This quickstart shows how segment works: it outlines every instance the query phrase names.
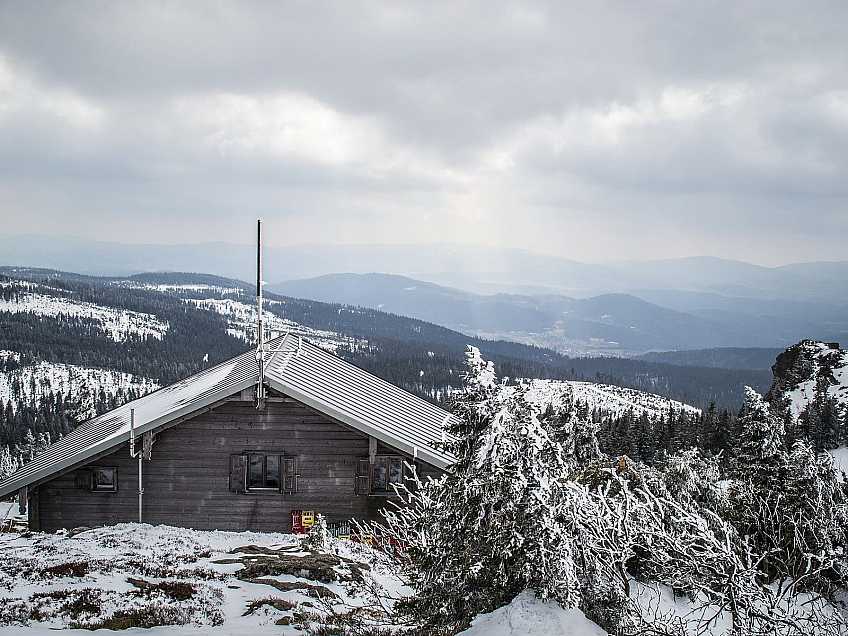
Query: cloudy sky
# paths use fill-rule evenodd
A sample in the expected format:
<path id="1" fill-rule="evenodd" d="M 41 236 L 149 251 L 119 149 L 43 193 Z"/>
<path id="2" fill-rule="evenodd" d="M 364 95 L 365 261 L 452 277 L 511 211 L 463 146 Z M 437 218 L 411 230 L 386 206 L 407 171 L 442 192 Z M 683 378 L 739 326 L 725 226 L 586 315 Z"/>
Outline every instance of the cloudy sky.
<path id="1" fill-rule="evenodd" d="M 770 265 L 807 260 L 844 260 L 848 253 L 848 2 L 759 2 L 391 2 L 24 2 L 0 0 L 0 233 L 68 234 L 128 242 L 253 241 L 254 218 L 264 218 L 268 244 L 446 242 L 521 247 L 590 262 L 709 254 Z"/>

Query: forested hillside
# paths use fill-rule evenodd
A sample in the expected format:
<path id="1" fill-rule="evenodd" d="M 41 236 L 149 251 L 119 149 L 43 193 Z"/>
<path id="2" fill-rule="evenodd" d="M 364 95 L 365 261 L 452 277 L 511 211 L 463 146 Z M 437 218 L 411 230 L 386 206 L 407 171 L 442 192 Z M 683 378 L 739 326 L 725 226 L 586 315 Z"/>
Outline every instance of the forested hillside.
<path id="1" fill-rule="evenodd" d="M 161 273 L 119 278 L 99 278 L 49 270 L 0 268 L 0 348 L 3 352 L 0 389 L 0 446 L 5 447 L 5 467 L 30 455 L 33 447 L 64 434 L 78 422 L 155 387 L 167 385 L 244 351 L 253 341 L 256 318 L 253 289 L 243 282 L 202 274 Z M 513 381 L 519 378 L 583 380 L 630 387 L 705 407 L 712 402 L 735 409 L 741 402 L 743 385 L 750 384 L 762 392 L 771 384 L 771 374 L 760 371 L 733 371 L 614 358 L 569 358 L 546 349 L 512 342 L 480 340 L 436 325 L 375 310 L 268 295 L 265 303 L 267 328 L 273 333 L 294 332 L 370 371 L 429 400 L 443 404 L 459 386 L 465 346 L 472 343 L 497 364 L 500 373 Z"/>

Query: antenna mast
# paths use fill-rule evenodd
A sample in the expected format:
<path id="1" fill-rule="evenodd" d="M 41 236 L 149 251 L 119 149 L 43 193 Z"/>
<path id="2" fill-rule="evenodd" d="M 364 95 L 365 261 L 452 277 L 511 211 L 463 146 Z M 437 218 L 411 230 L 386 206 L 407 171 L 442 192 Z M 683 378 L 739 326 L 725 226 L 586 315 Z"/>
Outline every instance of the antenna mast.
<path id="1" fill-rule="evenodd" d="M 264 376 L 265 352 L 264 333 L 262 315 L 262 266 L 261 243 L 261 226 L 262 222 L 261 219 L 257 221 L 257 346 L 256 357 L 259 369 L 259 376 L 256 391 L 256 409 L 264 409 L 265 397 Z"/>

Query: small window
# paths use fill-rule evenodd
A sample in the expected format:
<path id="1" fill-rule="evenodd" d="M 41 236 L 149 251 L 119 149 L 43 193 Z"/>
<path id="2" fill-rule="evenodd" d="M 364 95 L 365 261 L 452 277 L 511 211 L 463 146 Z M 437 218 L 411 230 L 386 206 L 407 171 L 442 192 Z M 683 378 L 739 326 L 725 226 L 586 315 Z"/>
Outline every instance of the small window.
<path id="1" fill-rule="evenodd" d="M 247 484 L 248 490 L 258 490 L 262 489 L 275 490 L 280 490 L 280 471 L 281 459 L 279 455 L 250 454 L 248 457 L 248 465 Z"/>
<path id="2" fill-rule="evenodd" d="M 408 468 L 405 468 L 405 461 L 403 457 L 397 456 L 376 456 L 374 463 L 372 481 L 371 487 L 372 491 L 394 491 L 393 485 L 403 485 L 404 473 L 411 474 Z"/>
<path id="3" fill-rule="evenodd" d="M 99 492 L 117 492 L 116 467 L 92 467 L 91 487 L 92 491 Z"/>

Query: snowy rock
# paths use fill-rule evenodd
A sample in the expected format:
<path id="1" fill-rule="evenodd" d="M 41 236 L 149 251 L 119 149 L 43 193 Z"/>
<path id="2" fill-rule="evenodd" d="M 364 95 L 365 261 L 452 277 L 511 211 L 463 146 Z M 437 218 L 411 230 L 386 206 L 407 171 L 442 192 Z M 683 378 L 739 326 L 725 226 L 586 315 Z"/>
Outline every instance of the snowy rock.
<path id="1" fill-rule="evenodd" d="M 811 340 L 803 340 L 787 349 L 778 356 L 772 368 L 774 379 L 772 386 L 764 397 L 774 405 L 783 396 L 789 397 L 791 413 L 796 417 L 813 401 L 818 384 L 827 385 L 827 393 L 835 399 L 843 410 L 848 404 L 848 351 L 839 348 L 838 343 L 828 343 Z"/>

